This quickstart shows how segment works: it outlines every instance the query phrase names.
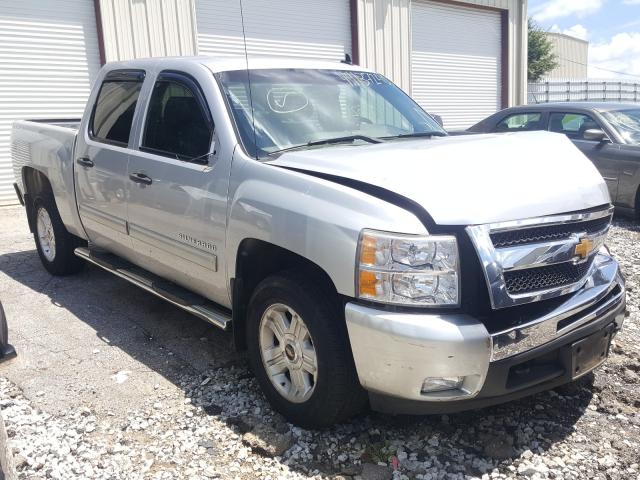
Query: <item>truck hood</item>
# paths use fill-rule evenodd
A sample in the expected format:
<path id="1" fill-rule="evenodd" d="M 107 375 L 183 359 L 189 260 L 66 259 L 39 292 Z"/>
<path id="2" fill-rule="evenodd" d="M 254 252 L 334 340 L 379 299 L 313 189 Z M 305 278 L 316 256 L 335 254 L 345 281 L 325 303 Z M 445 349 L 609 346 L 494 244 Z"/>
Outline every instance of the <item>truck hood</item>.
<path id="1" fill-rule="evenodd" d="M 526 132 L 397 140 L 379 144 L 338 146 L 287 152 L 268 163 L 273 165 L 329 175 L 363 182 L 392 191 L 420 204 L 439 225 L 467 225 L 500 222 L 581 210 L 610 203 L 610 198 L 605 182 L 595 167 L 564 135 L 545 132 Z"/>

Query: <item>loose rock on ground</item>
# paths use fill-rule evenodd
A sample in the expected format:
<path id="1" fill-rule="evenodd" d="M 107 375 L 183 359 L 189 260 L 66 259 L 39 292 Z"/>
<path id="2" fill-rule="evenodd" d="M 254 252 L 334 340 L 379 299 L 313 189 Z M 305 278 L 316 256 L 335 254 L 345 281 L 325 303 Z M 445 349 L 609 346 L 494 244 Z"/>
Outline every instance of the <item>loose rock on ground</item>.
<path id="1" fill-rule="evenodd" d="M 9 314 L 10 334 L 20 353 L 14 364 L 0 365 L 0 404 L 20 478 L 163 479 L 417 479 L 521 478 L 542 479 L 640 479 L 640 283 L 640 228 L 636 222 L 616 219 L 608 244 L 620 262 L 627 279 L 629 315 L 624 330 L 617 337 L 606 365 L 575 383 L 522 400 L 477 411 L 425 417 L 392 416 L 368 413 L 347 423 L 321 431 L 307 431 L 291 425 L 269 408 L 243 358 L 232 353 L 224 336 L 142 292 L 134 292 L 116 278 L 90 268 L 77 279 L 53 279 L 41 271 L 20 209 L 1 209 L 0 224 L 13 223 L 15 231 L 0 233 L 0 296 Z"/>

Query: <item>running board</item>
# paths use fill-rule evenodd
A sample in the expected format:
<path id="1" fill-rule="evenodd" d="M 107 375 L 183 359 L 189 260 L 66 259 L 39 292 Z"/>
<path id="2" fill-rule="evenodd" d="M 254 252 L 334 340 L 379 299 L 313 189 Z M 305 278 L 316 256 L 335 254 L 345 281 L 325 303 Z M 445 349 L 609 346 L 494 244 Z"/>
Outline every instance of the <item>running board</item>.
<path id="1" fill-rule="evenodd" d="M 166 280 L 115 255 L 107 253 L 93 251 L 85 247 L 79 247 L 74 250 L 75 255 L 161 298 L 223 330 L 227 329 L 231 321 L 231 312 L 203 297 Z"/>

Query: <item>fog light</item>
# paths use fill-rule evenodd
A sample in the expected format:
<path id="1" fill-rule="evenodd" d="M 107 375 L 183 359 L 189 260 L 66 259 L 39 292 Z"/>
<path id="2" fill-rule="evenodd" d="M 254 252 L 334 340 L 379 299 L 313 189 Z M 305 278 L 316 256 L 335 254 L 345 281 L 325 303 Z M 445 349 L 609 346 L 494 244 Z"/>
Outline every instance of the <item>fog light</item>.
<path id="1" fill-rule="evenodd" d="M 425 379 L 422 386 L 421 393 L 428 393 L 444 391 L 458 389 L 463 385 L 464 377 L 456 376 L 454 377 L 430 377 Z"/>

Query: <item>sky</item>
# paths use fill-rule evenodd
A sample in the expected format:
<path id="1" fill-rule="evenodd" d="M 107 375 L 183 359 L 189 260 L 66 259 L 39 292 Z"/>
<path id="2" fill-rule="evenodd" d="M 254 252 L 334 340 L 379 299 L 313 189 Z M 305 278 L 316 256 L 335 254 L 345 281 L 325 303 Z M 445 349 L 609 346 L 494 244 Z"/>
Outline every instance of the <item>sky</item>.
<path id="1" fill-rule="evenodd" d="M 529 0 L 528 5 L 529 14 L 543 30 L 560 32 L 589 41 L 589 69 L 588 74 L 590 78 L 616 78 L 632 80 L 640 80 L 640 0 Z"/>

